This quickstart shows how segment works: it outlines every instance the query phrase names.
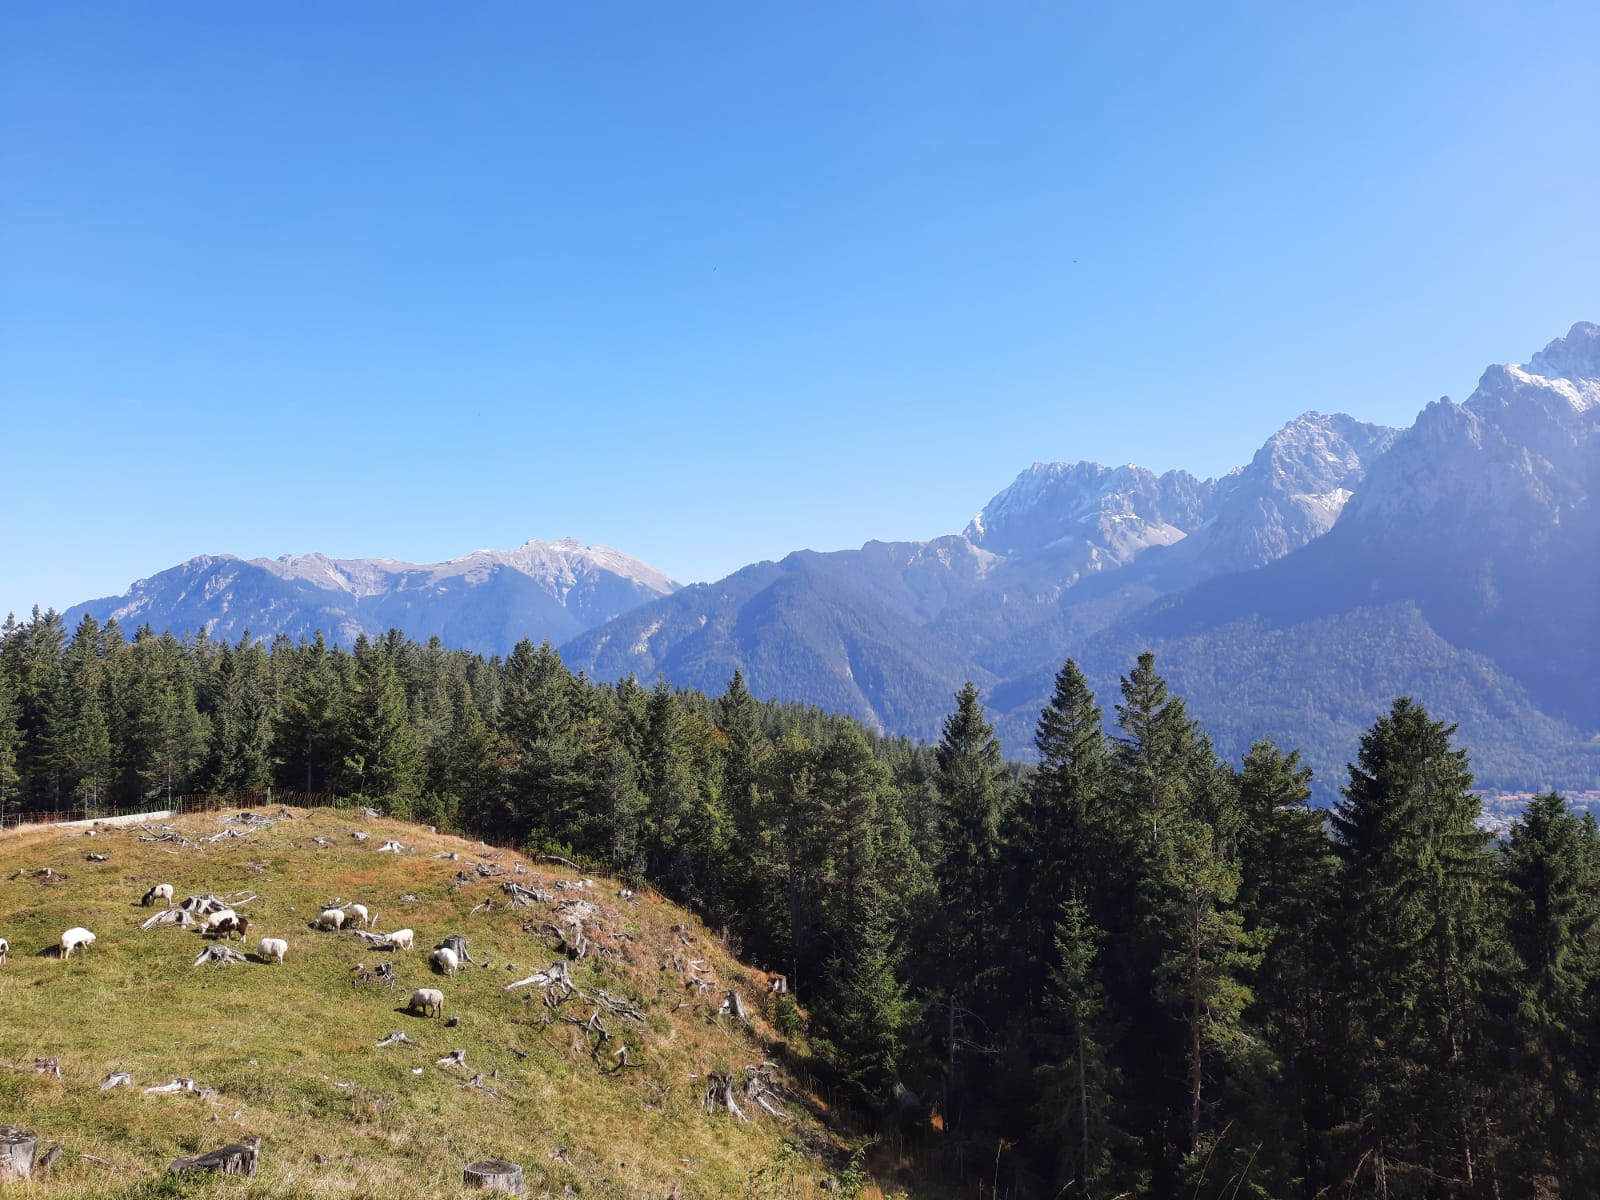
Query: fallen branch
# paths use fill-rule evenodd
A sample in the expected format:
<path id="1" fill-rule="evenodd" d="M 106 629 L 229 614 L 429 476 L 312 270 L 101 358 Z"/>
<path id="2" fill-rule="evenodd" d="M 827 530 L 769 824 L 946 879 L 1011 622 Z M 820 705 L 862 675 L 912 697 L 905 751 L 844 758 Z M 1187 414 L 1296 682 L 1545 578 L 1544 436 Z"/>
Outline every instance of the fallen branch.
<path id="1" fill-rule="evenodd" d="M 380 1048 L 395 1044 L 417 1045 L 417 1044 L 404 1033 L 400 1031 L 395 1031 L 375 1045 Z"/>

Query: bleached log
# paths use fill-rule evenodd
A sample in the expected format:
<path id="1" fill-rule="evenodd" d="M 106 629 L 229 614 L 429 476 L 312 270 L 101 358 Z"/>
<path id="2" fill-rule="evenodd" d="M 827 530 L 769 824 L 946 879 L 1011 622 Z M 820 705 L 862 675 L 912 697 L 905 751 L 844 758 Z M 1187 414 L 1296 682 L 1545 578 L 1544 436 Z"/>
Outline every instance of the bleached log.
<path id="1" fill-rule="evenodd" d="M 31 1180 L 38 1145 L 37 1136 L 32 1132 L 9 1126 L 0 1126 L 0 1182 Z"/>
<path id="2" fill-rule="evenodd" d="M 174 1078 L 170 1083 L 163 1085 L 148 1087 L 144 1089 L 144 1094 L 174 1094 L 197 1091 L 195 1081 L 191 1078 Z"/>
<path id="3" fill-rule="evenodd" d="M 503 891 L 511 897 L 511 907 L 520 907 L 548 903 L 554 899 L 553 894 L 522 886 L 511 880 L 503 880 L 501 886 Z"/>
<path id="4" fill-rule="evenodd" d="M 352 834 L 353 839 L 359 842 L 368 840 L 370 835 L 363 831 L 353 831 Z"/>
<path id="5" fill-rule="evenodd" d="M 394 1031 L 376 1045 L 378 1047 L 384 1047 L 395 1044 L 417 1045 L 401 1031 Z"/>
<path id="6" fill-rule="evenodd" d="M 256 1176 L 261 1137 L 251 1137 L 240 1143 L 232 1143 L 203 1155 L 175 1160 L 168 1169 L 173 1173 L 212 1172 L 228 1175 Z"/>
<path id="7" fill-rule="evenodd" d="M 109 855 L 100 853 L 90 853 L 85 855 L 86 861 L 93 862 L 105 862 L 109 861 Z"/>
<path id="8" fill-rule="evenodd" d="M 364 806 L 361 811 L 364 818 L 370 820 L 376 820 L 381 819 L 382 815 L 381 811 L 371 806 Z"/>
<path id="9" fill-rule="evenodd" d="M 189 910 L 179 908 L 172 908 L 156 914 L 141 924 L 141 929 L 146 930 L 162 925 L 173 925 L 186 929 L 197 923 Z"/>
<path id="10" fill-rule="evenodd" d="M 404 853 L 405 849 L 398 841 L 390 840 L 377 847 L 377 852 L 382 853 Z"/>
<path id="11" fill-rule="evenodd" d="M 544 987 L 561 987 L 571 991 L 577 990 L 571 983 L 567 961 L 561 960 L 554 963 L 546 970 L 537 972 L 524 979 L 506 985 L 502 990 L 512 990 L 516 988 L 535 984 Z"/>
<path id="12" fill-rule="evenodd" d="M 465 1053 L 464 1049 L 454 1049 L 446 1056 L 436 1060 L 436 1065 L 455 1066 L 465 1067 Z"/>
<path id="13" fill-rule="evenodd" d="M 523 1169 L 520 1165 L 503 1160 L 487 1159 L 467 1164 L 463 1169 L 463 1181 L 466 1186 L 481 1189 L 520 1195 L 523 1189 Z"/>
<path id="14" fill-rule="evenodd" d="M 123 1071 L 110 1073 L 99 1086 L 99 1090 L 107 1090 L 121 1086 L 130 1086 L 134 1083 L 130 1072 Z"/>

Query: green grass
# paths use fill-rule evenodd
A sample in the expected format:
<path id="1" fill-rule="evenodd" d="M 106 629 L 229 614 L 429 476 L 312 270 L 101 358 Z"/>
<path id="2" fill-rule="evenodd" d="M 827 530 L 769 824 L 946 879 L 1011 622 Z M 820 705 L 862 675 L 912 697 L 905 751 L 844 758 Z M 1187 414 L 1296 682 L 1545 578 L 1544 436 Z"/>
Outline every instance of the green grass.
<path id="1" fill-rule="evenodd" d="M 627 997 L 648 1014 L 644 1026 L 606 1016 L 614 1040 L 600 1049 L 602 1063 L 624 1042 L 636 1067 L 604 1074 L 587 1051 L 595 1039 L 561 1017 L 587 1020 L 594 1007 L 575 999 L 552 1011 L 535 985 L 508 993 L 503 986 L 555 961 L 548 907 L 469 914 L 485 898 L 502 899 L 498 879 L 455 885 L 456 872 L 488 856 L 509 870 L 518 856 L 395 822 L 318 809 L 210 847 L 143 842 L 137 829 L 31 830 L 0 836 L 0 933 L 12 946 L 0 974 L 0 1124 L 20 1125 L 65 1148 L 57 1163 L 33 1182 L 7 1188 L 15 1196 L 427 1197 L 465 1195 L 460 1168 L 475 1159 L 502 1157 L 524 1165 L 529 1195 L 627 1197 L 767 1195 L 781 1164 L 782 1196 L 810 1197 L 848 1154 L 847 1140 L 823 1124 L 822 1104 L 794 1084 L 789 1124 L 763 1116 L 745 1125 L 698 1109 L 704 1071 L 776 1057 L 784 1040 L 764 1015 L 747 1029 L 713 1012 L 723 993 L 688 995 L 670 955 L 706 960 L 721 988 L 735 987 L 759 1010 L 763 978 L 735 961 L 693 917 L 650 894 L 628 904 L 603 877 L 579 894 L 555 889 L 572 871 L 522 860 L 535 875 L 512 876 L 562 896 L 581 894 L 601 910 L 585 927 L 597 949 L 571 968 L 578 986 Z M 142 893 L 155 882 L 172 882 L 178 894 L 251 890 L 249 953 L 263 935 L 289 939 L 286 962 L 190 967 L 206 942 L 192 930 L 140 930 Z M 314 933 L 307 925 L 335 895 L 377 910 L 376 929 L 415 928 L 417 950 L 391 955 L 366 948 L 350 933 Z M 263 1137 L 259 1177 L 252 1180 L 170 1176 L 169 1162 L 252 1134 Z M 458 931 L 488 968 L 466 966 L 454 981 L 428 971 L 427 948 Z M 399 1012 L 415 986 L 440 987 L 457 1027 Z M 395 989 L 350 987 L 351 967 L 392 958 L 401 982 Z M 39 954 L 80 923 L 97 933 L 97 944 L 65 961 Z M 192 1094 L 148 1095 L 142 1089 L 182 1076 L 218 1091 L 210 1103 Z M 173 821 L 191 839 L 225 828 L 222 813 Z M 101 1092 L 98 1083 L 114 1070 L 131 1071 L 135 1086 Z M 456 1047 L 466 1050 L 466 1071 L 434 1065 Z M 60 1080 L 30 1069 L 44 1055 L 60 1059 Z M 403 1030 L 418 1046 L 374 1047 L 392 1030 Z M 481 1071 L 504 1099 L 462 1085 Z M 375 852 L 389 836 L 415 849 L 403 856 Z M 47 885 L 36 872 L 47 865 L 68 878 Z M 688 923 L 688 946 L 669 926 Z M 455 849 L 460 862 L 428 858 Z M 797 1162 L 785 1143 L 807 1147 Z"/>

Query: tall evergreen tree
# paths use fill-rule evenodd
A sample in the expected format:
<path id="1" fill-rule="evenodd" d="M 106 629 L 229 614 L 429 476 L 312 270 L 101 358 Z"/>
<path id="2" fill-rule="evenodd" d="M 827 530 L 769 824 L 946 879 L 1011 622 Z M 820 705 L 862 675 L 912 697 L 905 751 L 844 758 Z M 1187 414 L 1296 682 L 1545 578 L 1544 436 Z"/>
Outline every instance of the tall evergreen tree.
<path id="1" fill-rule="evenodd" d="M 995 963 L 997 955 L 990 914 L 999 888 L 1000 837 L 1007 796 L 1001 748 L 992 724 L 985 719 L 976 687 L 968 680 L 956 697 L 957 709 L 947 717 L 935 753 L 941 810 L 939 823 L 941 846 L 934 874 L 945 918 L 940 929 L 945 970 L 958 966 L 970 981 Z"/>
<path id="2" fill-rule="evenodd" d="M 1600 1190 L 1600 1154 L 1592 1145 L 1591 1131 L 1600 1117 L 1596 1086 L 1600 1081 L 1599 1041 L 1595 1023 L 1600 987 L 1600 836 L 1592 815 L 1575 813 L 1560 795 L 1551 792 L 1536 798 L 1512 827 L 1504 855 L 1509 892 L 1506 922 L 1519 965 L 1511 985 L 1517 1054 L 1513 1065 L 1523 1084 L 1516 1091 L 1516 1102 L 1505 1110 L 1524 1176 L 1543 1180 L 1562 1196 L 1588 1195 Z"/>
<path id="3" fill-rule="evenodd" d="M 1091 906 L 1109 897 L 1108 879 L 1121 859 L 1117 851 L 1128 839 L 1111 827 L 1112 764 L 1098 705 L 1078 665 L 1069 658 L 1056 676 L 1052 698 L 1041 713 L 1034 738 L 1040 761 L 1020 810 L 1011 856 L 1018 910 L 1011 935 L 1018 948 L 1018 989 L 1025 999 L 1037 995 L 1056 949 L 1062 904 L 1073 901 L 1086 905 L 1081 923 L 1093 924 Z"/>
<path id="4" fill-rule="evenodd" d="M 1496 1183 L 1486 1151 L 1489 1114 L 1480 1093 L 1484 988 L 1491 969 L 1491 863 L 1465 752 L 1453 746 L 1454 726 L 1435 721 L 1411 698 L 1401 698 L 1364 736 L 1343 797 L 1333 812 L 1342 899 L 1335 930 L 1341 970 L 1333 1000 L 1345 1023 L 1330 1061 L 1342 1067 L 1344 1117 L 1333 1179 L 1384 1197 L 1492 1195 Z"/>
<path id="5" fill-rule="evenodd" d="M 1055 964 L 1050 973 L 1042 1015 L 1041 1061 L 1034 1071 L 1041 1085 L 1035 1131 L 1053 1159 L 1055 1193 L 1094 1199 L 1111 1173 L 1113 1143 L 1113 1094 L 1119 1079 L 1108 1057 L 1113 1037 L 1107 1000 L 1100 978 L 1098 940 L 1085 902 L 1070 895 L 1062 904 L 1055 942 Z"/>

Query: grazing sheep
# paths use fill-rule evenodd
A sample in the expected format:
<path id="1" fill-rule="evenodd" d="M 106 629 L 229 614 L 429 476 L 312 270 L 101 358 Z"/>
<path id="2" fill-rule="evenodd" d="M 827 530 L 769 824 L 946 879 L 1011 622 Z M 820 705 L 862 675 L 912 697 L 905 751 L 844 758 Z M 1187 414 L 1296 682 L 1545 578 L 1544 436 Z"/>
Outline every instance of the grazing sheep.
<path id="1" fill-rule="evenodd" d="M 408 928 L 393 931 L 386 937 L 391 949 L 408 951 L 414 949 L 414 931 Z"/>
<path id="2" fill-rule="evenodd" d="M 461 962 L 470 962 L 477 966 L 476 960 L 472 960 L 468 951 L 467 939 L 461 935 L 453 934 L 445 937 L 436 947 L 452 950 Z"/>
<path id="3" fill-rule="evenodd" d="M 0 938 L 0 966 L 5 963 L 7 954 L 9 950 L 9 942 L 4 938 Z"/>
<path id="4" fill-rule="evenodd" d="M 265 937 L 260 940 L 258 947 L 258 955 L 262 958 L 275 958 L 278 963 L 282 965 L 288 946 L 287 940 L 281 938 Z"/>
<path id="5" fill-rule="evenodd" d="M 213 936 L 232 937 L 236 932 L 242 941 L 246 939 L 249 925 L 248 918 L 241 916 L 230 916 L 216 922 L 208 930 Z"/>
<path id="6" fill-rule="evenodd" d="M 343 927 L 347 916 L 343 909 L 329 909 L 323 910 L 313 925 L 313 928 L 337 931 Z"/>
<path id="7" fill-rule="evenodd" d="M 230 908 L 223 908 L 207 915 L 201 927 L 201 935 L 217 935 L 224 925 L 237 920 L 237 914 Z"/>
<path id="8" fill-rule="evenodd" d="M 426 1016 L 430 1007 L 436 1017 L 441 1015 L 444 998 L 441 990 L 430 988 L 418 988 L 412 994 L 407 1005 L 407 1012 L 411 1013 L 420 1010 Z"/>
<path id="9" fill-rule="evenodd" d="M 344 906 L 346 912 L 360 922 L 363 928 L 371 928 L 371 920 L 368 910 L 364 905 L 357 903 L 351 903 Z"/>
<path id="10" fill-rule="evenodd" d="M 167 903 L 167 907 L 172 907 L 174 896 L 174 886 L 169 883 L 161 883 L 152 886 L 144 895 L 141 901 L 142 906 L 149 907 L 158 899 L 164 899 Z"/>
<path id="11" fill-rule="evenodd" d="M 64 932 L 61 936 L 59 957 L 63 959 L 69 958 L 73 949 L 91 946 L 95 941 L 95 934 L 83 927 L 72 927 Z"/>
<path id="12" fill-rule="evenodd" d="M 442 974 L 455 977 L 459 968 L 459 961 L 454 951 L 447 948 L 442 947 L 434 950 L 430 956 L 430 965 Z"/>

